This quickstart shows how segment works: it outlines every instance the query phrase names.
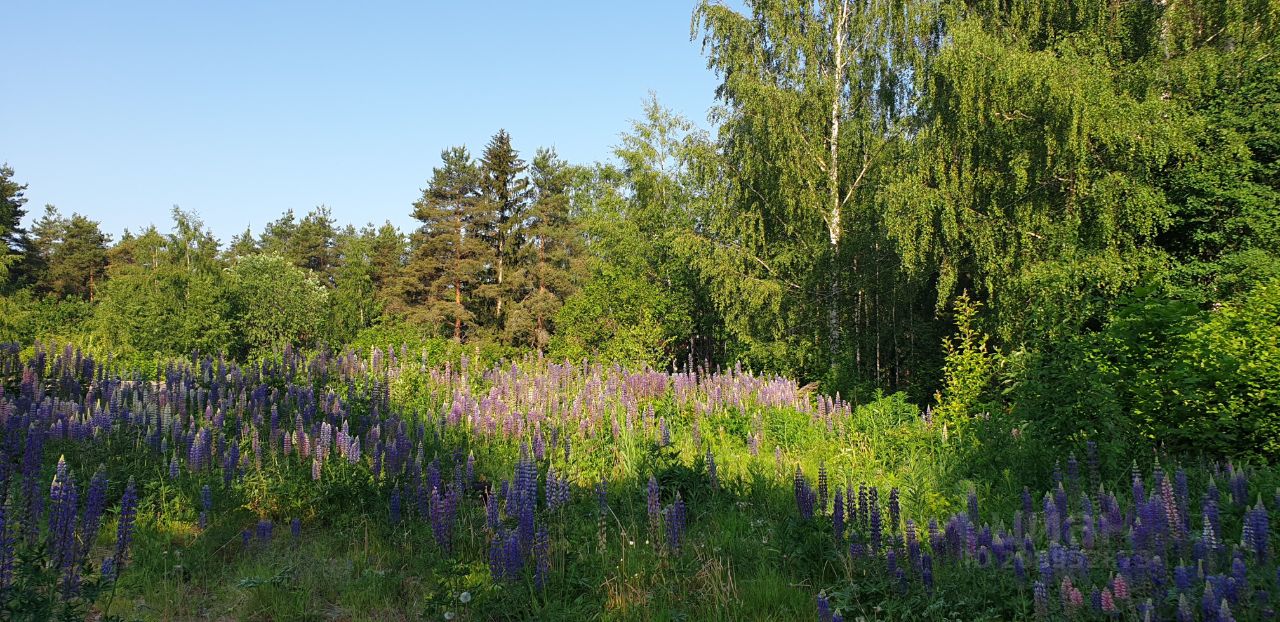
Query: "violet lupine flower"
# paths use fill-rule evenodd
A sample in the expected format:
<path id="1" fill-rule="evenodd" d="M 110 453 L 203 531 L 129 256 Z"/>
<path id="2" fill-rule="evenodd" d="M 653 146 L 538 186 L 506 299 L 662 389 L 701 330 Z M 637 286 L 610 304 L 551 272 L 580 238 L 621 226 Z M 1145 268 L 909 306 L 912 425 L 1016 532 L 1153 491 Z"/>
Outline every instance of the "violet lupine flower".
<path id="1" fill-rule="evenodd" d="M 169 466 L 168 473 L 170 479 L 176 479 L 179 475 L 179 465 L 178 458 L 176 453 L 172 454 Z"/>
<path id="2" fill-rule="evenodd" d="M 829 600 L 823 595 L 818 595 L 816 599 L 816 604 L 818 619 L 822 622 L 832 622 L 833 616 Z"/>
<path id="3" fill-rule="evenodd" d="M 1194 622 L 1194 613 L 1186 593 L 1179 594 L 1176 615 L 1177 622 Z"/>
<path id="4" fill-rule="evenodd" d="M 828 495 L 828 474 L 824 463 L 820 463 L 818 475 L 817 502 L 817 506 L 818 513 L 825 513 L 827 505 Z"/>
<path id="5" fill-rule="evenodd" d="M 596 494 L 598 506 L 598 511 L 601 517 L 608 513 L 607 489 L 607 482 L 603 478 L 596 486 Z"/>
<path id="6" fill-rule="evenodd" d="M 1024 516 L 1029 517 L 1034 516 L 1034 508 L 1032 496 L 1029 490 L 1029 488 L 1024 486 L 1021 497 L 1022 503 L 1022 511 Z"/>
<path id="7" fill-rule="evenodd" d="M 77 543 L 75 538 L 78 515 L 78 494 L 73 477 L 67 471 L 64 457 L 60 458 L 58 468 L 51 487 L 50 498 L 50 520 L 49 529 L 52 542 L 54 567 L 61 571 L 64 593 L 69 595 L 74 593 L 78 584 L 78 576 L 75 571 L 77 558 Z"/>
<path id="8" fill-rule="evenodd" d="M 816 499 L 816 494 L 810 486 L 802 471 L 797 467 L 793 482 L 794 494 L 797 508 L 803 520 L 809 520 L 813 518 Z"/>
<path id="9" fill-rule="evenodd" d="M 1079 464 L 1073 452 L 1068 455 L 1066 466 L 1067 486 L 1073 492 L 1079 490 Z"/>
<path id="10" fill-rule="evenodd" d="M 116 571 L 123 570 L 125 565 L 134 530 L 138 497 L 135 480 L 131 477 L 128 481 L 121 499 L 117 525 L 117 537 L 114 556 Z"/>
<path id="11" fill-rule="evenodd" d="M 1021 553 L 1014 553 L 1013 562 L 1013 572 L 1015 577 L 1021 582 L 1025 582 L 1027 575 L 1024 560 Z"/>
<path id="12" fill-rule="evenodd" d="M 521 547 L 518 533 L 513 532 L 508 534 L 502 548 L 502 554 L 504 569 L 503 576 L 509 579 L 515 579 L 521 572 L 523 567 L 524 559 L 521 553 Z"/>
<path id="13" fill-rule="evenodd" d="M 98 534 L 101 524 L 101 518 L 104 512 L 105 508 L 108 479 L 104 468 L 100 466 L 90 482 L 87 493 L 86 506 L 82 526 L 82 536 L 86 549 L 92 545 Z"/>
<path id="14" fill-rule="evenodd" d="M 1246 510 L 1243 520 L 1243 530 L 1242 543 L 1250 552 L 1254 554 L 1260 563 L 1266 563 L 1270 525 L 1267 511 L 1260 498 L 1256 506 Z"/>
<path id="15" fill-rule="evenodd" d="M 1211 479 L 1202 500 L 1202 506 L 1203 524 L 1202 529 L 1204 542 L 1210 550 L 1215 550 L 1221 541 L 1220 519 L 1218 506 L 1219 500 L 1219 492 Z"/>
<path id="16" fill-rule="evenodd" d="M 900 495 L 898 489 L 895 487 L 891 489 L 888 501 L 889 521 L 889 532 L 896 533 L 899 528 L 901 515 L 900 504 Z"/>
<path id="17" fill-rule="evenodd" d="M 1089 598 L 1091 607 L 1095 612 L 1099 612 L 1103 611 L 1103 604 L 1102 593 L 1098 588 L 1094 588 L 1091 592 Z"/>
<path id="18" fill-rule="evenodd" d="M 843 494 L 841 489 L 837 488 L 835 493 L 832 514 L 833 537 L 838 544 L 843 540 L 845 526 L 844 521 L 844 509 Z"/>
<path id="19" fill-rule="evenodd" d="M 1248 484 L 1247 477 L 1243 469 L 1237 471 L 1233 466 L 1229 465 L 1228 471 L 1231 475 L 1230 482 L 1230 488 L 1233 503 L 1238 506 L 1243 506 L 1247 505 L 1248 499 Z"/>
<path id="20" fill-rule="evenodd" d="M 402 501 L 399 489 L 394 489 L 390 495 L 389 521 L 394 525 L 401 522 Z"/>
<path id="21" fill-rule="evenodd" d="M 674 552 L 678 552 L 681 547 L 684 537 L 686 518 L 686 507 L 678 492 L 675 501 L 668 511 L 666 516 L 667 522 L 667 537 L 669 549 Z"/>
<path id="22" fill-rule="evenodd" d="M 242 530 L 241 536 L 242 538 L 242 547 L 247 548 L 249 547 L 252 541 L 252 534 L 250 530 L 246 528 L 247 529 Z"/>
<path id="23" fill-rule="evenodd" d="M 970 522 L 974 524 L 980 524 L 979 506 L 978 497 L 975 489 L 970 487 L 968 494 L 967 503 L 968 517 Z"/>
<path id="24" fill-rule="evenodd" d="M 1232 614 L 1228 601 L 1224 599 L 1220 605 L 1217 618 L 1217 622 L 1236 622 Z"/>
<path id="25" fill-rule="evenodd" d="M 257 539 L 265 543 L 269 543 L 272 539 L 273 527 L 272 521 L 266 518 L 259 520 L 257 527 Z"/>
<path id="26" fill-rule="evenodd" d="M 868 490 L 865 484 L 860 484 L 857 503 L 857 510 L 856 517 L 857 523 L 861 526 L 866 526 L 869 519 L 868 503 L 869 504 Z"/>
<path id="27" fill-rule="evenodd" d="M 238 443 L 232 443 L 229 448 L 226 460 L 224 466 L 224 486 L 229 486 L 234 478 L 239 462 L 240 452 Z"/>
<path id="28" fill-rule="evenodd" d="M 491 575 L 495 581 L 499 581 L 503 579 L 505 574 L 505 566 L 504 547 L 506 540 L 506 535 L 500 526 L 490 541 L 489 546 L 489 563 Z"/>
<path id="29" fill-rule="evenodd" d="M 103 560 L 100 571 L 101 577 L 104 581 L 114 581 L 116 574 L 116 563 L 114 557 L 108 557 Z"/>
<path id="30" fill-rule="evenodd" d="M 291 535 L 295 540 L 300 538 L 301 534 L 301 519 L 296 517 L 291 519 L 290 529 Z"/>
<path id="31" fill-rule="evenodd" d="M 1219 609 L 1219 600 L 1211 582 L 1206 582 L 1205 589 L 1201 601 L 1201 608 L 1205 620 L 1216 620 Z"/>
<path id="32" fill-rule="evenodd" d="M 669 428 L 666 421 L 665 416 L 659 419 L 659 426 L 660 446 L 665 447 L 671 444 L 671 437 Z"/>
<path id="33" fill-rule="evenodd" d="M 1188 593 L 1191 591 L 1195 577 L 1195 569 L 1186 565 L 1180 565 L 1174 568 L 1174 585 L 1179 593 Z"/>
<path id="34" fill-rule="evenodd" d="M 1047 585 L 1042 581 L 1038 580 L 1033 583 L 1033 596 L 1035 615 L 1037 620 L 1049 620 L 1049 599 Z"/>
<path id="35" fill-rule="evenodd" d="M 1174 477 L 1174 492 L 1178 514 L 1183 519 L 1183 524 L 1182 529 L 1183 533 L 1189 533 L 1191 524 L 1189 509 L 1188 475 L 1184 468 L 1178 468 Z"/>
<path id="36" fill-rule="evenodd" d="M 920 559 L 921 573 L 922 581 L 927 591 L 932 591 L 934 587 L 933 562 L 932 556 L 928 554 L 923 554 Z"/>

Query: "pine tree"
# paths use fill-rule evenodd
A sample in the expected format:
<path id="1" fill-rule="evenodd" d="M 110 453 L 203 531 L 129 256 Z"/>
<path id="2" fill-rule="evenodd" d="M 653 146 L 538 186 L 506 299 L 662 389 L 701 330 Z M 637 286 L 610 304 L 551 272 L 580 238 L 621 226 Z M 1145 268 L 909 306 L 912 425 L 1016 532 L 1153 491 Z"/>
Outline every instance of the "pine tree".
<path id="1" fill-rule="evenodd" d="M 14 171 L 7 163 L 0 166 L 0 245 L 0 280 L 8 280 L 10 271 L 26 252 L 29 241 L 25 231 L 21 226 L 21 221 L 26 214 L 24 206 L 27 200 L 24 195 L 27 186 L 13 180 Z"/>
<path id="2" fill-rule="evenodd" d="M 98 223 L 78 214 L 64 218 L 55 207 L 48 205 L 44 214 L 33 226 L 29 266 L 38 267 L 38 271 L 31 273 L 36 291 L 58 297 L 78 297 L 93 300 L 96 288 L 105 276 L 109 237 L 101 232 Z"/>
<path id="3" fill-rule="evenodd" d="M 399 295 L 394 310 L 404 313 L 414 322 L 452 325 L 452 337 L 458 342 L 477 325 L 476 292 L 492 259 L 489 247 L 475 233 L 491 226 L 477 199 L 479 175 L 476 167 L 465 147 L 455 147 L 442 152 L 443 166 L 434 169 L 430 184 L 414 207 L 413 217 L 423 224 L 412 234 L 410 258 L 398 282 Z"/>

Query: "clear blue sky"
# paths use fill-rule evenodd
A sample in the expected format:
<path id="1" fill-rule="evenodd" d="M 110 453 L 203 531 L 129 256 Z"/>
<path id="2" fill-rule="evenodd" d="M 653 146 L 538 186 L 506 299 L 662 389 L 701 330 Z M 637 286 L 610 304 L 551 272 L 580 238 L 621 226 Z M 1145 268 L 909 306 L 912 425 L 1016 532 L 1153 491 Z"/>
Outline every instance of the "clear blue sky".
<path id="1" fill-rule="evenodd" d="M 167 231 L 171 206 L 197 211 L 223 242 L 250 224 L 255 232 L 290 207 L 300 214 L 320 204 L 329 205 L 340 224 L 390 221 L 404 228 L 412 225 L 408 213 L 444 147 L 464 143 L 477 152 L 498 128 L 508 129 L 518 150 L 530 157 L 537 146 L 553 146 L 572 163 L 604 160 L 652 90 L 663 104 L 705 126 L 716 82 L 689 31 L 693 0 L 548 2 L 81 2 L 9 0 L 0 10 L 6 28 L 0 43 L 6 92 L 0 99 L 0 162 L 8 162 L 28 189 L 28 216 L 37 217 L 46 203 L 99 220 L 112 236 L 153 222 Z"/>

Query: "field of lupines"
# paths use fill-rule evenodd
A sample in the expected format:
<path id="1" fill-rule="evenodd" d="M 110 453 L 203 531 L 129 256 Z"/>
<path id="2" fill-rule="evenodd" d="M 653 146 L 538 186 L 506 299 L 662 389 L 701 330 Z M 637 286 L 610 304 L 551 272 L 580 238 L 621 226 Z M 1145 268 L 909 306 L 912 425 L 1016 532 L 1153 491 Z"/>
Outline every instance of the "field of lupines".
<path id="1" fill-rule="evenodd" d="M 1122 472 L 1111 474 L 1091 442 L 1063 451 L 1053 475 L 1042 483 L 1012 463 L 999 482 L 963 478 L 965 456 L 945 429 L 895 395 L 860 405 L 813 393 L 791 381 L 732 369 L 671 373 L 530 360 L 487 367 L 425 358 L 403 350 L 305 356 L 285 350 L 276 361 L 245 367 L 201 357 L 144 376 L 67 348 L 28 352 L 5 346 L 0 353 L 0 426 L 4 431 L 0 464 L 0 581 L 6 617 L 91 619 L 558 619 L 695 620 L 1015 619 L 1244 620 L 1273 618 L 1280 589 L 1270 512 L 1280 504 L 1274 469 L 1212 464 L 1179 465 L 1144 455 Z"/>

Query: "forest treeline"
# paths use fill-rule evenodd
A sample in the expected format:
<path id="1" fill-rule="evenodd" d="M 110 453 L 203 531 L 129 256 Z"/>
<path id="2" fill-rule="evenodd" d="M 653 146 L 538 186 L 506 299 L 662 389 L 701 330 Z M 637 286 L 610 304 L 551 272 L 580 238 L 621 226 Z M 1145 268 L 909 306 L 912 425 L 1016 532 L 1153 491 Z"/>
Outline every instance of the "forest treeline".
<path id="1" fill-rule="evenodd" d="M 521 153 L 501 130 L 475 155 L 464 146 L 446 148 L 412 209 L 417 228 L 342 225 L 322 206 L 300 217 L 290 210 L 258 232 L 247 230 L 222 245 L 195 215 L 177 209 L 168 232 L 152 226 L 111 239 L 87 216 L 48 209 L 27 229 L 21 176 L 7 166 L 0 175 L 0 232 L 6 243 L 3 339 L 59 339 L 142 359 L 207 351 L 250 358 L 286 345 L 308 348 L 445 340 L 481 345 L 497 356 L 535 349 L 548 356 L 679 366 L 694 361 L 780 372 L 863 401 L 877 390 L 904 391 L 946 419 L 998 414 L 1045 438 L 1136 442 L 1220 455 L 1274 456 L 1280 448 L 1280 63 L 1276 55 L 1280 3 L 1273 0 L 1034 0 L 1023 2 L 920 0 L 747 0 L 744 10 L 704 1 L 692 13 L 692 33 L 720 80 L 709 132 L 651 102 L 618 141 L 612 162 L 573 165 L 546 148 Z"/>

